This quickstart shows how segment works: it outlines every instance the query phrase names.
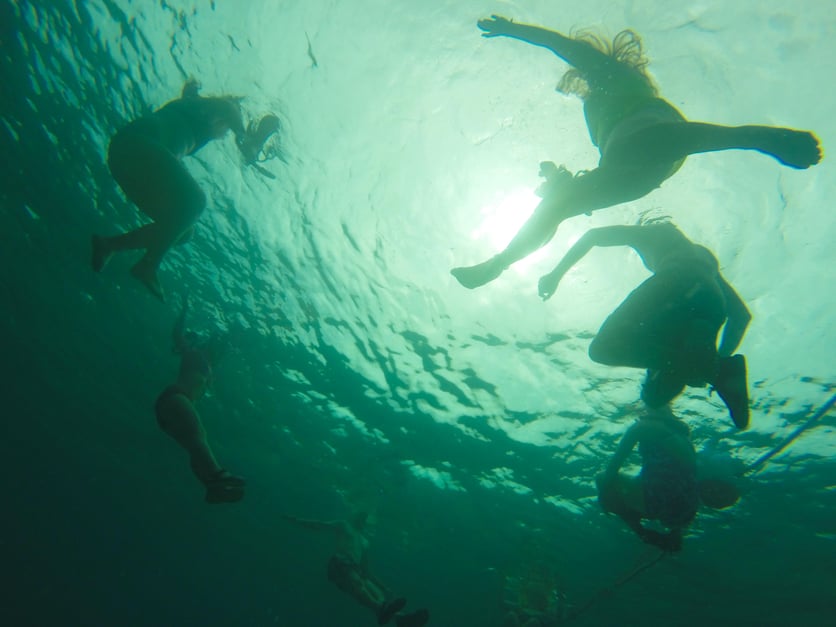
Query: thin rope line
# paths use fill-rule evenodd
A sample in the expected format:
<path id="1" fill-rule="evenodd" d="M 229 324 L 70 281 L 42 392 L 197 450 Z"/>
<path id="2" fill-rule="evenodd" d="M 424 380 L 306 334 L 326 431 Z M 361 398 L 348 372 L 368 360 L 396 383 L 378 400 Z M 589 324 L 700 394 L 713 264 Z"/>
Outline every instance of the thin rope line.
<path id="1" fill-rule="evenodd" d="M 782 451 L 804 432 L 821 419 L 836 403 L 836 395 L 834 395 L 822 406 L 804 423 L 796 429 L 779 444 L 775 447 L 763 455 L 741 472 L 738 474 L 741 476 L 756 472 L 773 457 Z"/>

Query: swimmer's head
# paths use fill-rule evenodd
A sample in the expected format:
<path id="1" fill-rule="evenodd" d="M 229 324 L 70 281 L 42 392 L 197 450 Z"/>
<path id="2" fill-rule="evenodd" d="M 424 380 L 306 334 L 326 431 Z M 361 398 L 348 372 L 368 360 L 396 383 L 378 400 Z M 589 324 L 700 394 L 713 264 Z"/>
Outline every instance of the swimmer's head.
<path id="1" fill-rule="evenodd" d="M 181 98 L 195 98 L 199 97 L 199 93 L 201 86 L 199 82 L 195 77 L 190 77 L 185 83 L 182 89 Z"/>
<path id="2" fill-rule="evenodd" d="M 644 53 L 641 38 L 634 30 L 626 29 L 617 34 L 615 38 L 611 41 L 592 30 L 582 30 L 573 34 L 573 39 L 584 42 L 618 62 L 633 69 L 639 77 L 650 94 L 657 95 L 657 89 L 647 72 L 648 60 Z M 591 94 L 594 89 L 606 89 L 606 85 L 593 85 L 589 83 L 585 74 L 576 68 L 571 68 L 563 76 L 557 86 L 557 91 L 569 95 L 575 95 L 584 100 Z"/>

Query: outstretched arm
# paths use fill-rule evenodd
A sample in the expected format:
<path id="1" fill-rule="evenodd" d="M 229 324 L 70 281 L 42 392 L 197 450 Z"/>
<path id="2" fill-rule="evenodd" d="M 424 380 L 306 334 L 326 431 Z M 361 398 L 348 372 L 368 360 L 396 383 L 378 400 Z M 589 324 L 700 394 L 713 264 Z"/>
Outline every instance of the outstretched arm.
<path id="1" fill-rule="evenodd" d="M 725 297 L 727 305 L 727 320 L 723 332 L 718 354 L 721 358 L 731 356 L 737 348 L 744 335 L 752 316 L 743 301 L 734 289 L 721 275 L 719 279 L 721 288 Z"/>
<path id="2" fill-rule="evenodd" d="M 539 281 L 538 290 L 540 296 L 544 301 L 552 296 L 563 276 L 595 246 L 627 246 L 636 247 L 636 235 L 642 232 L 642 226 L 627 226 L 617 225 L 608 227 L 595 228 L 588 231 L 577 241 L 550 273 L 543 276 Z"/>
<path id="3" fill-rule="evenodd" d="M 483 37 L 489 37 L 504 36 L 514 38 L 531 44 L 549 49 L 559 57 L 583 73 L 597 73 L 603 67 L 613 63 L 617 63 L 614 59 L 595 48 L 589 43 L 565 36 L 560 33 L 537 26 L 517 23 L 501 16 L 493 15 L 489 18 L 482 19 L 477 22 L 478 27 L 484 31 Z"/>

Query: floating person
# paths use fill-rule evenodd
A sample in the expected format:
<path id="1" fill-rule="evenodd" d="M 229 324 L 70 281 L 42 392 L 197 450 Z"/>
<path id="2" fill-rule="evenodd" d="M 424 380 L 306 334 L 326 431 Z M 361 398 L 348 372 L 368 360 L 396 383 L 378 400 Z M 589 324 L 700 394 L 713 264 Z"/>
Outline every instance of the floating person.
<path id="1" fill-rule="evenodd" d="M 223 138 L 230 129 L 234 132 L 244 163 L 268 172 L 256 164 L 264 142 L 279 129 L 279 119 L 269 114 L 245 131 L 238 96 L 202 97 L 196 80 L 191 79 L 184 84 L 181 96 L 154 112 L 131 122 L 114 135 L 108 148 L 108 165 L 113 176 L 125 194 L 152 222 L 127 233 L 109 237 L 92 235 L 92 266 L 95 272 L 101 271 L 115 252 L 127 250 L 144 249 L 146 254 L 131 268 L 131 274 L 145 285 L 159 300 L 164 300 L 164 294 L 157 277 L 157 270 L 166 252 L 174 245 L 187 241 L 206 206 L 206 196 L 182 162 L 185 156 L 194 154 L 210 141 Z"/>
<path id="2" fill-rule="evenodd" d="M 745 356 L 733 354 L 745 334 L 751 315 L 739 295 L 720 273 L 717 260 L 709 250 L 690 241 L 670 222 L 659 221 L 641 225 L 604 227 L 589 230 L 575 243 L 554 269 L 539 280 L 539 295 L 545 300 L 552 296 L 565 273 L 594 246 L 627 246 L 633 248 L 653 275 L 632 292 L 604 322 L 589 347 L 589 356 L 594 361 L 605 365 L 647 368 L 647 376 L 640 396 L 650 408 L 665 405 L 680 393 L 686 385 L 698 387 L 712 385 L 726 405 L 736 426 L 744 430 L 749 424 L 749 405 Z M 719 349 L 716 344 L 721 326 L 723 331 Z"/>
<path id="3" fill-rule="evenodd" d="M 605 511 L 619 516 L 645 542 L 668 552 L 681 551 L 683 532 L 696 516 L 700 503 L 715 509 L 724 509 L 736 503 L 740 496 L 734 485 L 719 478 L 703 481 L 697 480 L 697 455 L 692 443 L 688 426 L 673 414 L 668 405 L 649 410 L 624 435 L 605 472 L 596 478 L 600 504 Z M 632 476 L 618 472 L 638 443 L 641 460 L 640 475 Z M 667 529 L 661 531 L 642 525 L 642 519 L 657 521 Z"/>
<path id="4" fill-rule="evenodd" d="M 394 598 L 386 586 L 369 571 L 368 556 L 369 543 L 366 532 L 368 514 L 361 511 L 348 520 L 324 521 L 305 519 L 283 514 L 283 518 L 304 528 L 332 533 L 336 542 L 336 552 L 331 557 L 328 563 L 328 579 L 341 590 L 375 613 L 378 625 L 386 625 L 395 617 L 397 627 L 420 627 L 428 622 L 430 613 L 424 608 L 408 614 L 400 613 L 406 604 L 405 598 Z"/>
<path id="5" fill-rule="evenodd" d="M 502 252 L 478 265 L 454 268 L 451 273 L 464 287 L 472 289 L 494 280 L 511 265 L 539 249 L 552 239 L 559 224 L 568 218 L 641 198 L 655 189 L 676 172 L 688 155 L 732 149 L 755 150 L 773 157 L 786 166 L 803 169 L 819 163 L 821 155 L 817 138 L 809 132 L 777 127 L 748 125 L 734 127 L 687 121 L 679 111 L 660 96 L 645 69 L 647 63 L 638 34 L 628 29 L 619 33 L 611 43 L 589 34 L 572 38 L 537 26 L 521 24 L 495 15 L 477 22 L 485 37 L 506 36 L 549 49 L 571 66 L 558 85 L 558 91 L 583 98 L 585 118 L 592 143 L 599 149 L 600 159 L 597 169 L 572 175 L 566 168 L 553 168 L 547 173 L 548 191 L 532 215 Z"/>
<path id="6" fill-rule="evenodd" d="M 192 472 L 206 488 L 205 500 L 211 504 L 240 501 L 244 497 L 245 482 L 242 478 L 234 475 L 219 465 L 207 441 L 207 435 L 194 404 L 205 392 L 212 379 L 212 365 L 224 347 L 217 338 L 201 340 L 196 334 L 185 332 L 185 320 L 188 308 L 188 300 L 184 299 L 183 307 L 173 330 L 173 351 L 181 356 L 179 375 L 176 382 L 165 389 L 156 400 L 155 411 L 159 427 L 189 453 Z"/>

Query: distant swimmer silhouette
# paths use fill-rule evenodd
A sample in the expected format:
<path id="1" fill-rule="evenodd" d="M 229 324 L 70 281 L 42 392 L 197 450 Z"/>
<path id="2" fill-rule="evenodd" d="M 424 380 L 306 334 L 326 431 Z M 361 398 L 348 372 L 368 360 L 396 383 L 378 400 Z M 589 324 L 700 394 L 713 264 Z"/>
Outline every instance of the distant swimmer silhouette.
<path id="1" fill-rule="evenodd" d="M 600 504 L 605 511 L 619 516 L 645 542 L 656 546 L 666 552 L 681 551 L 683 532 L 696 516 L 700 503 L 715 509 L 724 509 L 736 503 L 740 495 L 733 483 L 723 479 L 697 480 L 697 454 L 691 441 L 689 427 L 674 415 L 668 406 L 651 409 L 626 431 L 605 472 L 596 478 Z M 637 444 L 641 458 L 641 471 L 635 477 L 618 472 Z M 656 521 L 667 528 L 664 532 L 642 525 L 643 519 Z"/>
<path id="2" fill-rule="evenodd" d="M 204 394 L 212 378 L 212 364 L 222 350 L 222 346 L 217 339 L 199 340 L 196 335 L 185 331 L 185 320 L 188 308 L 188 300 L 184 299 L 183 308 L 173 330 L 174 351 L 182 356 L 177 382 L 169 386 L 160 394 L 155 404 L 155 411 L 159 427 L 190 454 L 190 463 L 193 473 L 206 488 L 205 500 L 211 504 L 240 501 L 244 496 L 245 480 L 233 475 L 219 465 L 208 443 L 205 429 L 193 404 Z"/>
<path id="3" fill-rule="evenodd" d="M 229 130 L 233 131 L 245 164 L 254 166 L 267 175 L 273 176 L 256 163 L 266 139 L 279 130 L 279 119 L 273 115 L 265 116 L 245 130 L 238 98 L 229 96 L 205 97 L 199 95 L 199 84 L 191 79 L 183 87 L 181 97 L 168 103 L 155 112 L 131 122 L 113 136 L 108 149 L 108 164 L 113 176 L 126 195 L 152 222 L 122 235 L 108 237 L 92 236 L 92 265 L 95 272 L 101 271 L 115 251 L 145 249 L 145 255 L 131 268 L 131 274 L 140 281 L 161 301 L 165 297 L 157 276 L 157 270 L 165 254 L 173 245 L 183 243 L 190 238 L 193 228 L 206 206 L 206 196 L 182 162 L 183 157 L 194 154 L 210 141 L 222 138 Z"/>
<path id="4" fill-rule="evenodd" d="M 647 63 L 639 36 L 629 29 L 619 33 L 611 43 L 590 34 L 569 37 L 537 26 L 520 24 L 496 15 L 477 22 L 485 37 L 507 36 L 549 49 L 571 66 L 558 85 L 559 92 L 580 95 L 584 102 L 584 113 L 590 137 L 600 154 L 598 168 L 572 175 L 565 167 L 556 168 L 550 161 L 541 164 L 541 175 L 546 177 L 542 201 L 503 251 L 478 265 L 454 268 L 451 273 L 465 287 L 472 289 L 492 281 L 510 266 L 548 243 L 564 219 L 641 198 L 655 189 L 676 172 L 689 154 L 735 149 L 759 151 L 792 168 L 803 169 L 819 163 L 821 155 L 817 138 L 809 132 L 777 127 L 748 125 L 734 127 L 687 121 L 679 111 L 660 96 L 645 69 Z"/>
<path id="5" fill-rule="evenodd" d="M 283 514 L 283 518 L 304 528 L 332 533 L 336 543 L 336 552 L 331 557 L 328 564 L 328 579 L 341 590 L 375 613 L 378 625 L 387 625 L 394 617 L 397 627 L 421 627 L 429 621 L 429 613 L 425 608 L 406 614 L 400 612 L 406 606 L 406 598 L 395 598 L 381 581 L 371 574 L 368 563 L 369 541 L 366 534 L 368 516 L 366 512 L 358 512 L 349 520 L 324 521 L 305 519 Z"/>
<path id="6" fill-rule="evenodd" d="M 612 226 L 589 230 L 578 240 L 553 270 L 539 280 L 539 293 L 544 300 L 552 296 L 565 273 L 595 246 L 627 246 L 633 248 L 653 275 L 632 292 L 604 322 L 589 347 L 589 355 L 593 361 L 607 365 L 646 368 L 648 373 L 640 396 L 651 407 L 663 406 L 679 394 L 686 385 L 697 386 L 712 385 L 725 403 L 736 426 L 745 430 L 749 422 L 746 364 L 744 355 L 734 355 L 752 316 L 738 294 L 720 273 L 717 260 L 709 250 L 690 241 L 670 222 L 656 222 L 637 226 Z M 725 323 L 719 350 L 716 346 L 717 335 Z"/>

